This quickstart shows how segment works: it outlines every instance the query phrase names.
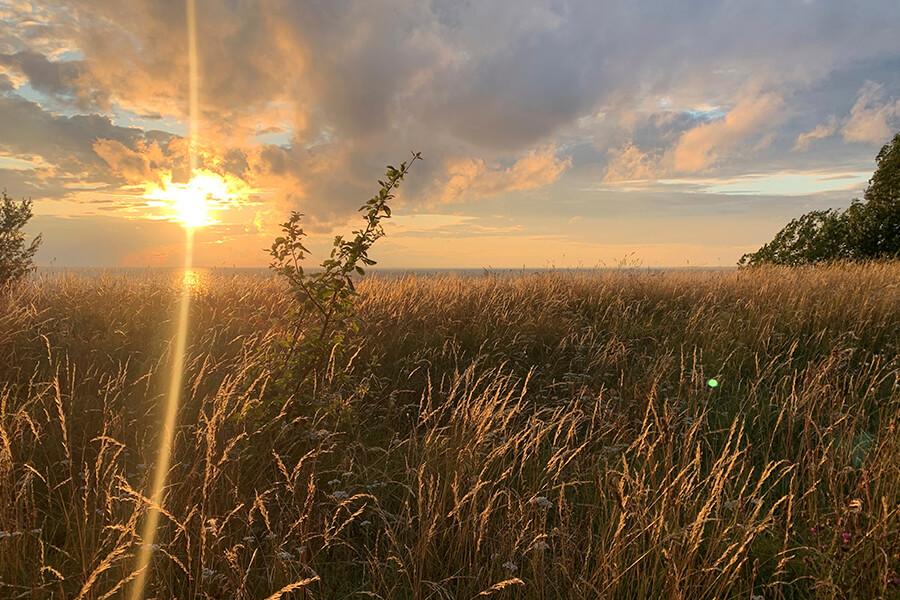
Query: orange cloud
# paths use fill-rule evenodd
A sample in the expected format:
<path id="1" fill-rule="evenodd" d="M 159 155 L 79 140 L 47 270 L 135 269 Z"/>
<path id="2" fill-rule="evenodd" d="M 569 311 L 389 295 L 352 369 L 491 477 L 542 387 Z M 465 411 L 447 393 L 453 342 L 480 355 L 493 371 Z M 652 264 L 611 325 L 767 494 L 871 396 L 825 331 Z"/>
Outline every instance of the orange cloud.
<path id="1" fill-rule="evenodd" d="M 150 156 L 130 149 L 120 142 L 108 139 L 97 139 L 92 146 L 95 153 L 105 160 L 113 171 L 125 179 L 129 184 L 145 184 L 149 182 L 159 182 L 159 176 L 151 167 Z M 155 151 L 159 151 L 158 146 Z"/>
<path id="2" fill-rule="evenodd" d="M 604 182 L 612 183 L 613 182 L 643 180 L 658 179 L 662 174 L 662 170 L 657 161 L 632 143 L 628 143 L 622 148 L 611 148 L 607 153 L 609 160 L 604 178 Z"/>
<path id="3" fill-rule="evenodd" d="M 893 131 L 891 125 L 900 115 L 900 99 L 895 102 L 885 101 L 884 96 L 883 86 L 868 80 L 861 89 L 857 101 L 851 109 L 849 119 L 842 129 L 842 134 L 845 140 L 855 142 L 863 142 L 884 143 L 889 139 Z"/>
<path id="4" fill-rule="evenodd" d="M 812 140 L 829 137 L 835 133 L 837 129 L 837 123 L 835 117 L 831 116 L 827 124 L 820 124 L 811 131 L 798 135 L 794 148 L 796 150 L 800 149 L 804 150 L 808 148 Z"/>
<path id="5" fill-rule="evenodd" d="M 672 165 L 676 171 L 691 172 L 700 171 L 712 165 L 741 142 L 766 131 L 780 118 L 779 112 L 782 105 L 782 99 L 777 93 L 768 93 L 742 100 L 721 120 L 703 124 L 689 130 L 683 134 L 671 154 Z"/>
<path id="6" fill-rule="evenodd" d="M 525 191 L 539 188 L 554 182 L 571 163 L 571 158 L 558 159 L 551 148 L 538 151 L 518 160 L 510 168 L 503 169 L 487 163 L 483 159 L 461 158 L 448 160 L 445 164 L 449 178 L 443 186 L 441 201 L 446 203 L 493 196 L 514 191 Z"/>

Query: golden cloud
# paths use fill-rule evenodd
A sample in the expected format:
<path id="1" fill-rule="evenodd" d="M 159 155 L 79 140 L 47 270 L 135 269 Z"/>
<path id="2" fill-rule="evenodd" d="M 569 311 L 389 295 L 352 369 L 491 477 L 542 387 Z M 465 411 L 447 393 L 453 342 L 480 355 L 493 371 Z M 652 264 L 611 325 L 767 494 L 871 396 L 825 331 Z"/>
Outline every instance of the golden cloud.
<path id="1" fill-rule="evenodd" d="M 705 123 L 686 131 L 681 137 L 671 154 L 671 163 L 675 170 L 685 172 L 697 172 L 709 167 L 741 142 L 769 130 L 781 118 L 780 111 L 782 104 L 782 97 L 775 93 L 766 93 L 741 100 L 722 120 Z"/>
<path id="2" fill-rule="evenodd" d="M 663 173 L 658 161 L 632 143 L 628 143 L 622 148 L 611 148 L 607 153 L 609 160 L 604 177 L 604 182 L 610 183 L 614 182 L 648 180 L 658 179 Z"/>
<path id="3" fill-rule="evenodd" d="M 520 159 L 508 168 L 500 168 L 481 159 L 465 158 L 449 159 L 445 164 L 448 179 L 444 185 L 440 197 L 443 203 L 464 201 L 469 199 L 496 196 L 507 192 L 532 190 L 548 185 L 557 180 L 564 170 L 571 165 L 571 158 L 558 159 L 553 148 L 546 148 L 534 152 Z"/>
<path id="4" fill-rule="evenodd" d="M 900 99 L 895 102 L 885 101 L 883 86 L 868 80 L 860 91 L 856 102 L 851 109 L 849 118 L 842 130 L 843 138 L 848 141 L 857 142 L 885 143 L 891 136 L 892 132 L 891 123 L 900 116 Z"/>

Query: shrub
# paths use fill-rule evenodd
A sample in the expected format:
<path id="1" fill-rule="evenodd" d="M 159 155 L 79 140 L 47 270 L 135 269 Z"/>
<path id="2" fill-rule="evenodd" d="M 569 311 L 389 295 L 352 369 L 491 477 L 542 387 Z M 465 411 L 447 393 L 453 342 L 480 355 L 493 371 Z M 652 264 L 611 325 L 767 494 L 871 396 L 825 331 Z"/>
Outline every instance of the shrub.
<path id="1" fill-rule="evenodd" d="M 20 280 L 34 269 L 32 259 L 41 242 L 41 235 L 36 236 L 30 243 L 26 245 L 26 235 L 22 230 L 32 216 L 31 200 L 13 201 L 4 190 L 2 194 L 0 206 L 0 288 Z"/>
<path id="2" fill-rule="evenodd" d="M 353 298 L 356 294 L 352 277 L 356 274 L 365 275 L 364 267 L 376 264 L 368 255 L 369 248 L 384 234 L 380 221 L 391 216 L 391 210 L 387 203 L 415 160 L 421 160 L 420 153 L 413 153 L 412 161 L 401 163 L 399 170 L 388 165 L 385 180 L 378 180 L 382 188 L 358 210 L 365 212 L 366 227 L 355 231 L 353 240 L 345 240 L 343 236 L 336 236 L 330 256 L 321 263 L 321 270 L 311 273 L 304 270 L 302 263 L 309 251 L 304 244 L 305 233 L 300 224 L 303 214 L 293 211 L 290 219 L 281 226 L 285 235 L 277 237 L 269 251 L 273 259 L 270 268 L 287 280 L 296 303 L 290 317 L 292 323 L 285 344 L 286 350 L 283 362 L 283 374 L 298 388 L 314 370 L 323 368 L 343 341 L 347 331 L 359 329 L 353 314 Z"/>

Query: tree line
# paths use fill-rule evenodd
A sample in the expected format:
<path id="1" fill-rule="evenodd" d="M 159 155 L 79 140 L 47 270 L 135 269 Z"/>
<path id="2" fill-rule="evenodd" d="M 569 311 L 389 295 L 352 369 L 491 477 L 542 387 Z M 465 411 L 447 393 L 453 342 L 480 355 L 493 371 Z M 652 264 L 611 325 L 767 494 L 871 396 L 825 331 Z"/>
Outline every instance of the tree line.
<path id="1" fill-rule="evenodd" d="M 900 132 L 881 149 L 876 158 L 876 169 L 861 199 L 854 199 L 846 210 L 831 209 L 811 211 L 791 221 L 769 242 L 753 253 L 744 254 L 737 264 L 742 267 L 769 264 L 798 266 L 845 260 L 854 261 L 900 258 Z"/>

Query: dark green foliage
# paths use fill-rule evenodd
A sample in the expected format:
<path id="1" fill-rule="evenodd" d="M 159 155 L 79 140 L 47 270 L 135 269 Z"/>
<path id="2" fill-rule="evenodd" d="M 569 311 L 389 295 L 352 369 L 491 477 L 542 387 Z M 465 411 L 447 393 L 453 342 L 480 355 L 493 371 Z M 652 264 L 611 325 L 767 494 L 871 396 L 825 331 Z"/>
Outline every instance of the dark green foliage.
<path id="1" fill-rule="evenodd" d="M 876 169 L 864 194 L 865 204 L 860 204 L 848 211 L 851 230 L 854 234 L 854 240 L 857 251 L 862 258 L 887 258 L 896 257 L 900 251 L 900 134 L 896 134 L 892 141 L 884 146 L 876 157 Z"/>
<path id="2" fill-rule="evenodd" d="M 876 157 L 876 169 L 864 194 L 864 201 L 855 199 L 845 211 L 833 210 L 813 211 L 793 220 L 778 233 L 773 240 L 754 253 L 744 254 L 738 263 L 739 267 L 772 264 L 793 266 L 808 265 L 837 260 L 867 260 L 896 258 L 900 253 L 900 134 L 896 134 L 890 143 L 884 146 Z"/>
<path id="3" fill-rule="evenodd" d="M 863 197 L 870 203 L 889 203 L 895 201 L 900 195 L 900 133 L 897 133 L 892 140 L 882 148 L 876 158 L 877 169 L 870 180 L 869 185 Z"/>
<path id="4" fill-rule="evenodd" d="M 391 216 L 391 210 L 387 203 L 415 160 L 421 160 L 420 153 L 413 153 L 412 161 L 401 163 L 399 169 L 388 165 L 385 180 L 379 182 L 381 189 L 358 210 L 364 211 L 366 227 L 353 232 L 355 236 L 352 240 L 345 240 L 343 236 L 336 236 L 330 256 L 321 263 L 321 270 L 311 273 L 305 271 L 301 263 L 309 252 L 303 242 L 306 235 L 300 224 L 303 214 L 292 212 L 290 219 L 282 225 L 284 235 L 277 238 L 269 251 L 273 259 L 270 268 L 280 275 L 289 283 L 296 305 L 291 315 L 291 331 L 284 343 L 286 347 L 283 374 L 298 388 L 315 369 L 323 369 L 343 340 L 346 332 L 359 329 L 353 313 L 353 298 L 356 294 L 352 278 L 354 274 L 365 275 L 364 266 L 372 266 L 377 262 L 368 257 L 368 251 L 376 240 L 385 235 L 380 221 Z"/>
<path id="5" fill-rule="evenodd" d="M 31 200 L 13 201 L 4 190 L 2 193 L 0 207 L 0 287 L 19 281 L 34 269 L 32 259 L 41 242 L 41 235 L 36 237 L 26 246 L 26 236 L 22 229 L 32 216 Z"/>
<path id="6" fill-rule="evenodd" d="M 813 211 L 793 220 L 778 233 L 773 240 L 752 254 L 745 254 L 738 264 L 742 266 L 766 263 L 793 266 L 816 263 L 839 258 L 846 258 L 848 254 L 847 235 L 842 213 L 833 209 L 823 211 Z"/>

